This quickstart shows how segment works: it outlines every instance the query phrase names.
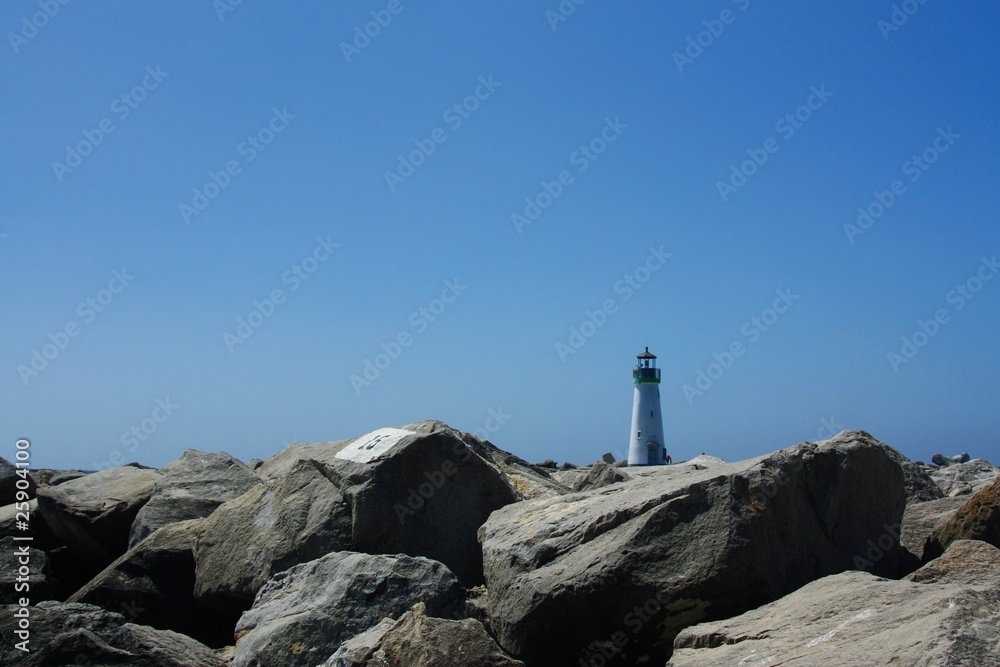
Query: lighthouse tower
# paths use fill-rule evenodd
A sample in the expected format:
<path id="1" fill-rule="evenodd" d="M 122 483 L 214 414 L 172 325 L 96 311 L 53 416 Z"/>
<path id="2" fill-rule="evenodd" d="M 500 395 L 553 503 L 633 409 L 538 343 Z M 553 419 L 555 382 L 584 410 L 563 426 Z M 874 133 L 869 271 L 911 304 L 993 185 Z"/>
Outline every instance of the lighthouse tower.
<path id="1" fill-rule="evenodd" d="M 660 370 L 655 367 L 656 356 L 646 350 L 637 356 L 638 363 L 633 371 L 634 399 L 628 461 L 629 466 L 656 465 L 665 465 L 666 449 L 664 443 L 662 417 L 660 409 Z"/>

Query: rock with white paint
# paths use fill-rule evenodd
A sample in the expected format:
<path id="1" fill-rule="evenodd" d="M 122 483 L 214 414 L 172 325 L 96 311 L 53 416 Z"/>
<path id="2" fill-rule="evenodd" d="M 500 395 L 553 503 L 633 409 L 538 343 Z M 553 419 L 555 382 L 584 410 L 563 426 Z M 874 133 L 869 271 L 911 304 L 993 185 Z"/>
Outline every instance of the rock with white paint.
<path id="1" fill-rule="evenodd" d="M 976 667 L 1000 663 L 1000 550 L 983 542 L 956 542 L 946 555 L 900 581 L 887 580 L 862 572 L 848 572 L 822 578 L 777 601 L 728 620 L 704 623 L 683 630 L 674 643 L 675 651 L 667 667 L 715 667 L 781 665 L 785 667 L 814 667 L 818 665 L 841 665 L 939 667 Z"/>

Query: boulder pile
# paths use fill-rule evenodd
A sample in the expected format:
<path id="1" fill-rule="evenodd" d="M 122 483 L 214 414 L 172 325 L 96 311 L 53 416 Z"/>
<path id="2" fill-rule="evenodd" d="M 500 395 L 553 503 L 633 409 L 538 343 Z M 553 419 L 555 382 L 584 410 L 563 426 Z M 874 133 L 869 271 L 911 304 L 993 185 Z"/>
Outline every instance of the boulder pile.
<path id="1" fill-rule="evenodd" d="M 488 442 L 433 420 L 373 431 L 353 439 L 289 446 L 268 459 L 245 464 L 228 454 L 193 450 L 158 471 L 134 464 L 93 473 L 42 471 L 34 477 L 17 505 L 11 466 L 0 459 L 0 585 L 0 665 L 152 665 L 210 667 L 518 667 L 643 665 L 1000 664 L 1000 478 L 988 462 L 947 456 L 947 467 L 916 464 L 863 431 L 845 431 L 826 441 L 804 443 L 733 464 L 708 456 L 668 466 L 629 468 L 609 455 L 590 466 L 532 465 Z"/>

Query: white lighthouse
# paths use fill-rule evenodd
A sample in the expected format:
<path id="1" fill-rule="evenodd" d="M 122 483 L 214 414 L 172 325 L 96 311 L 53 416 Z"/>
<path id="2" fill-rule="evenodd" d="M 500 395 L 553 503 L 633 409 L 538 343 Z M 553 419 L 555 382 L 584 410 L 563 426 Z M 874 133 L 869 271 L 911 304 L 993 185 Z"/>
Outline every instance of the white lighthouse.
<path id="1" fill-rule="evenodd" d="M 662 415 L 660 409 L 660 372 L 655 363 L 656 357 L 646 347 L 645 351 L 637 356 L 638 363 L 633 371 L 634 399 L 628 461 L 629 466 L 662 465 L 666 464 L 666 449 L 664 444 Z"/>

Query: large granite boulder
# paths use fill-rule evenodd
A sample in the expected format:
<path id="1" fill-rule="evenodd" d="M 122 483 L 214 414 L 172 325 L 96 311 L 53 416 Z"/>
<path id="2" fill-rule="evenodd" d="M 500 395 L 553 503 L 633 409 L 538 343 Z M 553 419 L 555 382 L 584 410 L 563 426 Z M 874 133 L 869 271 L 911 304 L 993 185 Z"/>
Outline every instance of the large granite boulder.
<path id="1" fill-rule="evenodd" d="M 160 473 L 154 470 L 128 466 L 104 470 L 51 487 L 38 487 L 37 494 L 39 512 L 56 537 L 66 544 L 78 560 L 79 573 L 84 582 L 127 550 L 130 527 L 141 508 L 149 499 Z"/>
<path id="2" fill-rule="evenodd" d="M 275 574 L 296 564 L 316 559 L 325 554 L 351 548 L 351 510 L 340 491 L 311 460 L 300 460 L 283 476 L 254 487 L 239 497 L 222 504 L 206 519 L 195 552 L 196 574 L 195 594 L 197 598 L 212 605 L 236 611 L 248 609 L 261 586 Z"/>
<path id="3" fill-rule="evenodd" d="M 25 469 L 20 474 L 18 468 L 5 458 L 0 457 L 0 506 L 16 502 L 15 493 L 19 488 L 33 499 L 37 486 L 35 479 Z M 21 484 L 18 488 L 18 480 L 21 480 Z"/>
<path id="4" fill-rule="evenodd" d="M 904 484 L 908 504 L 931 501 L 945 496 L 945 494 L 925 469 L 909 459 L 904 455 L 893 448 L 889 448 L 890 454 L 903 470 Z"/>
<path id="5" fill-rule="evenodd" d="M 727 620 L 700 624 L 682 631 L 675 641 L 675 651 L 668 667 L 730 667 L 734 665 L 781 665 L 787 667 L 814 667 L 818 665 L 912 666 L 917 667 L 974 667 L 1000 663 L 1000 645 L 997 628 L 1000 623 L 1000 550 L 980 542 L 956 542 L 945 556 L 900 581 L 882 579 L 863 572 L 847 572 L 822 578 L 771 604 Z"/>
<path id="6" fill-rule="evenodd" d="M 923 564 L 923 555 L 926 543 L 931 534 L 953 516 L 968 500 L 969 496 L 946 496 L 935 500 L 907 504 L 903 517 L 900 542 L 902 548 L 900 568 L 902 574 L 912 572 Z"/>
<path id="7" fill-rule="evenodd" d="M 156 628 L 176 631 L 194 638 L 214 648 L 231 644 L 238 614 L 209 607 L 195 600 L 193 593 L 195 580 L 194 548 L 204 520 L 195 519 L 170 524 L 155 532 L 125 553 L 70 597 L 66 601 L 89 603 L 111 611 L 128 613 L 131 621 Z"/>
<path id="8" fill-rule="evenodd" d="M 1000 470 L 987 461 L 978 459 L 963 463 L 959 463 L 931 470 L 928 475 L 941 489 L 945 496 L 971 495 L 992 481 L 1000 474 Z"/>
<path id="9" fill-rule="evenodd" d="M 240 496 L 261 481 L 246 464 L 225 453 L 207 453 L 188 448 L 181 457 L 160 469 L 161 475 L 156 481 L 151 498 L 140 510 L 131 528 L 130 546 L 135 545 L 160 527 L 179 521 L 207 517 L 223 502 Z"/>
<path id="10" fill-rule="evenodd" d="M 461 433 L 440 422 L 422 421 L 399 428 L 381 429 L 350 441 L 293 446 L 263 463 L 256 472 L 266 483 L 219 507 L 208 519 L 196 552 L 198 597 L 245 610 L 260 587 L 272 574 L 331 552 L 345 549 L 373 553 L 401 553 L 423 556 L 444 562 L 467 586 L 482 583 L 482 554 L 476 532 L 493 510 L 525 498 L 564 493 L 566 489 L 525 462 L 469 434 Z"/>
<path id="11" fill-rule="evenodd" d="M 599 488 L 611 484 L 625 482 L 632 478 L 618 467 L 602 462 L 594 463 L 584 475 L 573 482 L 572 487 L 573 491 L 582 491 Z"/>
<path id="12" fill-rule="evenodd" d="M 291 568 L 274 576 L 260 591 L 252 608 L 243 615 L 236 629 L 237 645 L 232 667 L 295 667 L 321 665 L 347 640 L 374 627 L 385 618 L 398 618 L 418 602 L 424 602 L 430 615 L 462 618 L 465 614 L 465 592 L 455 576 L 441 563 L 418 557 L 373 555 L 353 552 L 337 552 Z"/>
<path id="13" fill-rule="evenodd" d="M 673 638 L 682 628 L 706 619 L 729 617 L 776 599 L 822 576 L 861 567 L 882 576 L 897 573 L 899 524 L 905 503 L 902 471 L 887 447 L 862 431 L 847 431 L 828 441 L 803 444 L 756 459 L 712 466 L 679 465 L 628 469 L 634 480 L 582 493 L 525 501 L 496 510 L 481 530 L 492 630 L 503 648 L 530 665 L 575 665 L 603 659 L 607 665 L 662 661 L 668 656 Z"/>
<path id="14" fill-rule="evenodd" d="M 356 654 L 352 662 L 340 661 L 341 665 L 358 667 L 525 667 L 523 662 L 513 659 L 503 652 L 479 621 L 472 619 L 454 620 L 428 616 L 424 603 L 419 603 L 382 634 L 366 660 Z M 323 667 L 332 667 L 339 664 L 335 654 Z"/>
<path id="15" fill-rule="evenodd" d="M 962 539 L 982 540 L 1000 548 L 1000 477 L 978 491 L 952 516 L 936 528 L 926 542 L 922 557 L 925 562 L 937 557 L 954 541 Z"/>
<path id="16" fill-rule="evenodd" d="M 19 608 L 12 606 L 0 607 L 0 664 L 28 667 L 49 667 L 68 665 L 139 667 L 226 667 L 226 663 L 207 647 L 188 637 L 174 632 L 155 629 L 127 622 L 125 617 L 88 604 L 69 604 L 48 601 L 27 609 L 30 616 L 30 652 L 24 653 L 16 648 L 15 643 L 22 640 L 17 635 L 18 619 L 15 615 Z"/>

